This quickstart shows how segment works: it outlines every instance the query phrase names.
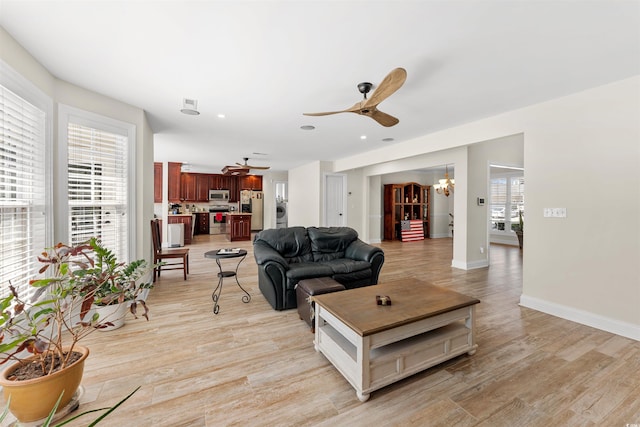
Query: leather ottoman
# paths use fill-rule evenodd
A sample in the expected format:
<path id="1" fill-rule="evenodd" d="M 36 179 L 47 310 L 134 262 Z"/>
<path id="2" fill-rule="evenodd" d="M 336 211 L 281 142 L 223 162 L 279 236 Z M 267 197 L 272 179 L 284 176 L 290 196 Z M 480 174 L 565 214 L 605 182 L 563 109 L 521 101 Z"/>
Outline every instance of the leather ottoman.
<path id="1" fill-rule="evenodd" d="M 341 284 L 329 277 L 321 277 L 319 278 L 305 279 L 298 282 L 296 286 L 297 309 L 300 319 L 305 320 L 309 325 L 311 329 L 311 332 L 315 332 L 314 313 L 314 304 L 311 297 L 315 295 L 319 295 L 339 291 L 347 289 Z"/>

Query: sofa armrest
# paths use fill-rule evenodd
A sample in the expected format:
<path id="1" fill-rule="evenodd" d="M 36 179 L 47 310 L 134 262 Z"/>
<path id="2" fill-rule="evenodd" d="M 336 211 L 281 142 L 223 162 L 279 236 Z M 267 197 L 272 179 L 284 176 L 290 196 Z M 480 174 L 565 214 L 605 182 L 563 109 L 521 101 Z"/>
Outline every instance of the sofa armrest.
<path id="1" fill-rule="evenodd" d="M 371 262 L 374 256 L 378 253 L 383 253 L 382 249 L 366 243 L 359 239 L 357 239 L 348 246 L 345 251 L 345 257 L 350 259 Z"/>
<path id="2" fill-rule="evenodd" d="M 372 285 L 377 284 L 379 276 L 384 260 L 384 252 L 378 247 L 365 243 L 359 239 L 357 239 L 346 248 L 345 257 L 355 260 L 360 260 L 370 262 L 372 272 L 371 283 Z"/>
<path id="3" fill-rule="evenodd" d="M 269 262 L 278 263 L 284 271 L 289 269 L 288 263 L 282 255 L 270 246 L 261 242 L 254 242 L 254 255 L 257 265 L 263 265 Z"/>

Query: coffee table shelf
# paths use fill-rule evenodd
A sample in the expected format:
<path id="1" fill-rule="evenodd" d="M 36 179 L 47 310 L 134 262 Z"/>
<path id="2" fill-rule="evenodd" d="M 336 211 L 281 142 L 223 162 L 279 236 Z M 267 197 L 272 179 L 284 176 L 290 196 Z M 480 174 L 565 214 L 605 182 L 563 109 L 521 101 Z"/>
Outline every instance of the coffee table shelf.
<path id="1" fill-rule="evenodd" d="M 371 392 L 447 360 L 465 353 L 471 354 L 475 353 L 477 346 L 474 341 L 474 327 L 475 305 L 480 301 L 460 294 L 452 293 L 467 299 L 461 308 L 459 298 L 449 312 L 446 308 L 437 310 L 437 314 L 427 313 L 428 317 L 419 316 L 417 320 L 410 319 L 397 326 L 382 329 L 367 335 L 361 335 L 357 329 L 347 325 L 351 319 L 344 319 L 332 312 L 330 299 L 316 298 L 316 325 L 315 346 L 316 350 L 322 352 L 356 390 L 357 397 L 362 401 L 367 401 Z M 424 298 L 428 298 L 429 285 L 426 285 Z M 365 299 L 369 293 L 360 291 Z M 357 290 L 335 293 L 340 294 Z M 385 311 L 378 311 L 384 315 Z"/>

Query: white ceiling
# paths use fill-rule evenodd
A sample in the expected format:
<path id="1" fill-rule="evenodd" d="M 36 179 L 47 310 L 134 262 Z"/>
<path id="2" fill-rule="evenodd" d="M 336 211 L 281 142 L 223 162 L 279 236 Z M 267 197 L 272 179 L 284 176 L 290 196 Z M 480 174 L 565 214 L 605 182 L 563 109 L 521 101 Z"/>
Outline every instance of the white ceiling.
<path id="1" fill-rule="evenodd" d="M 381 140 L 390 137 L 399 142 L 470 121 L 640 74 L 640 2 L 635 0 L 555 1 L 460 0 L 422 1 L 58 1 L 0 0 L 0 24 L 56 77 L 146 110 L 155 136 L 155 159 L 192 163 L 192 170 L 214 171 L 250 156 L 250 164 L 271 165 L 273 170 L 285 170 L 316 160 L 332 160 L 391 144 Z M 403 87 L 379 105 L 379 109 L 400 119 L 399 125 L 385 129 L 370 118 L 349 113 L 320 117 L 304 117 L 302 113 L 346 109 L 362 98 L 355 85 L 365 80 L 377 84 L 395 67 L 404 67 L 409 75 Z M 183 98 L 197 99 L 201 116 L 189 116 L 180 113 Z M 301 131 L 301 125 L 314 125 L 315 131 Z M 216 118 L 218 113 L 227 114 L 225 119 Z"/>

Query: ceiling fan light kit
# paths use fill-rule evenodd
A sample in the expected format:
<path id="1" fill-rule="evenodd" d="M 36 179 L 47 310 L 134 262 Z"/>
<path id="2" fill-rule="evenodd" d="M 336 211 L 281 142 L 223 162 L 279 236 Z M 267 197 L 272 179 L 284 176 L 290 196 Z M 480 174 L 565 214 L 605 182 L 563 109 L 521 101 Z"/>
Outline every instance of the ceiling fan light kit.
<path id="1" fill-rule="evenodd" d="M 374 85 L 366 81 L 357 85 L 359 91 L 363 94 L 363 100 L 344 110 L 328 112 L 314 113 L 302 113 L 308 116 L 320 116 L 329 115 L 346 112 L 351 112 L 370 117 L 383 126 L 390 127 L 398 124 L 400 120 L 377 109 L 378 104 L 379 104 L 399 89 L 404 84 L 407 74 L 405 69 L 401 68 L 396 68 L 389 73 L 378 86 L 369 99 L 367 95 Z"/>

